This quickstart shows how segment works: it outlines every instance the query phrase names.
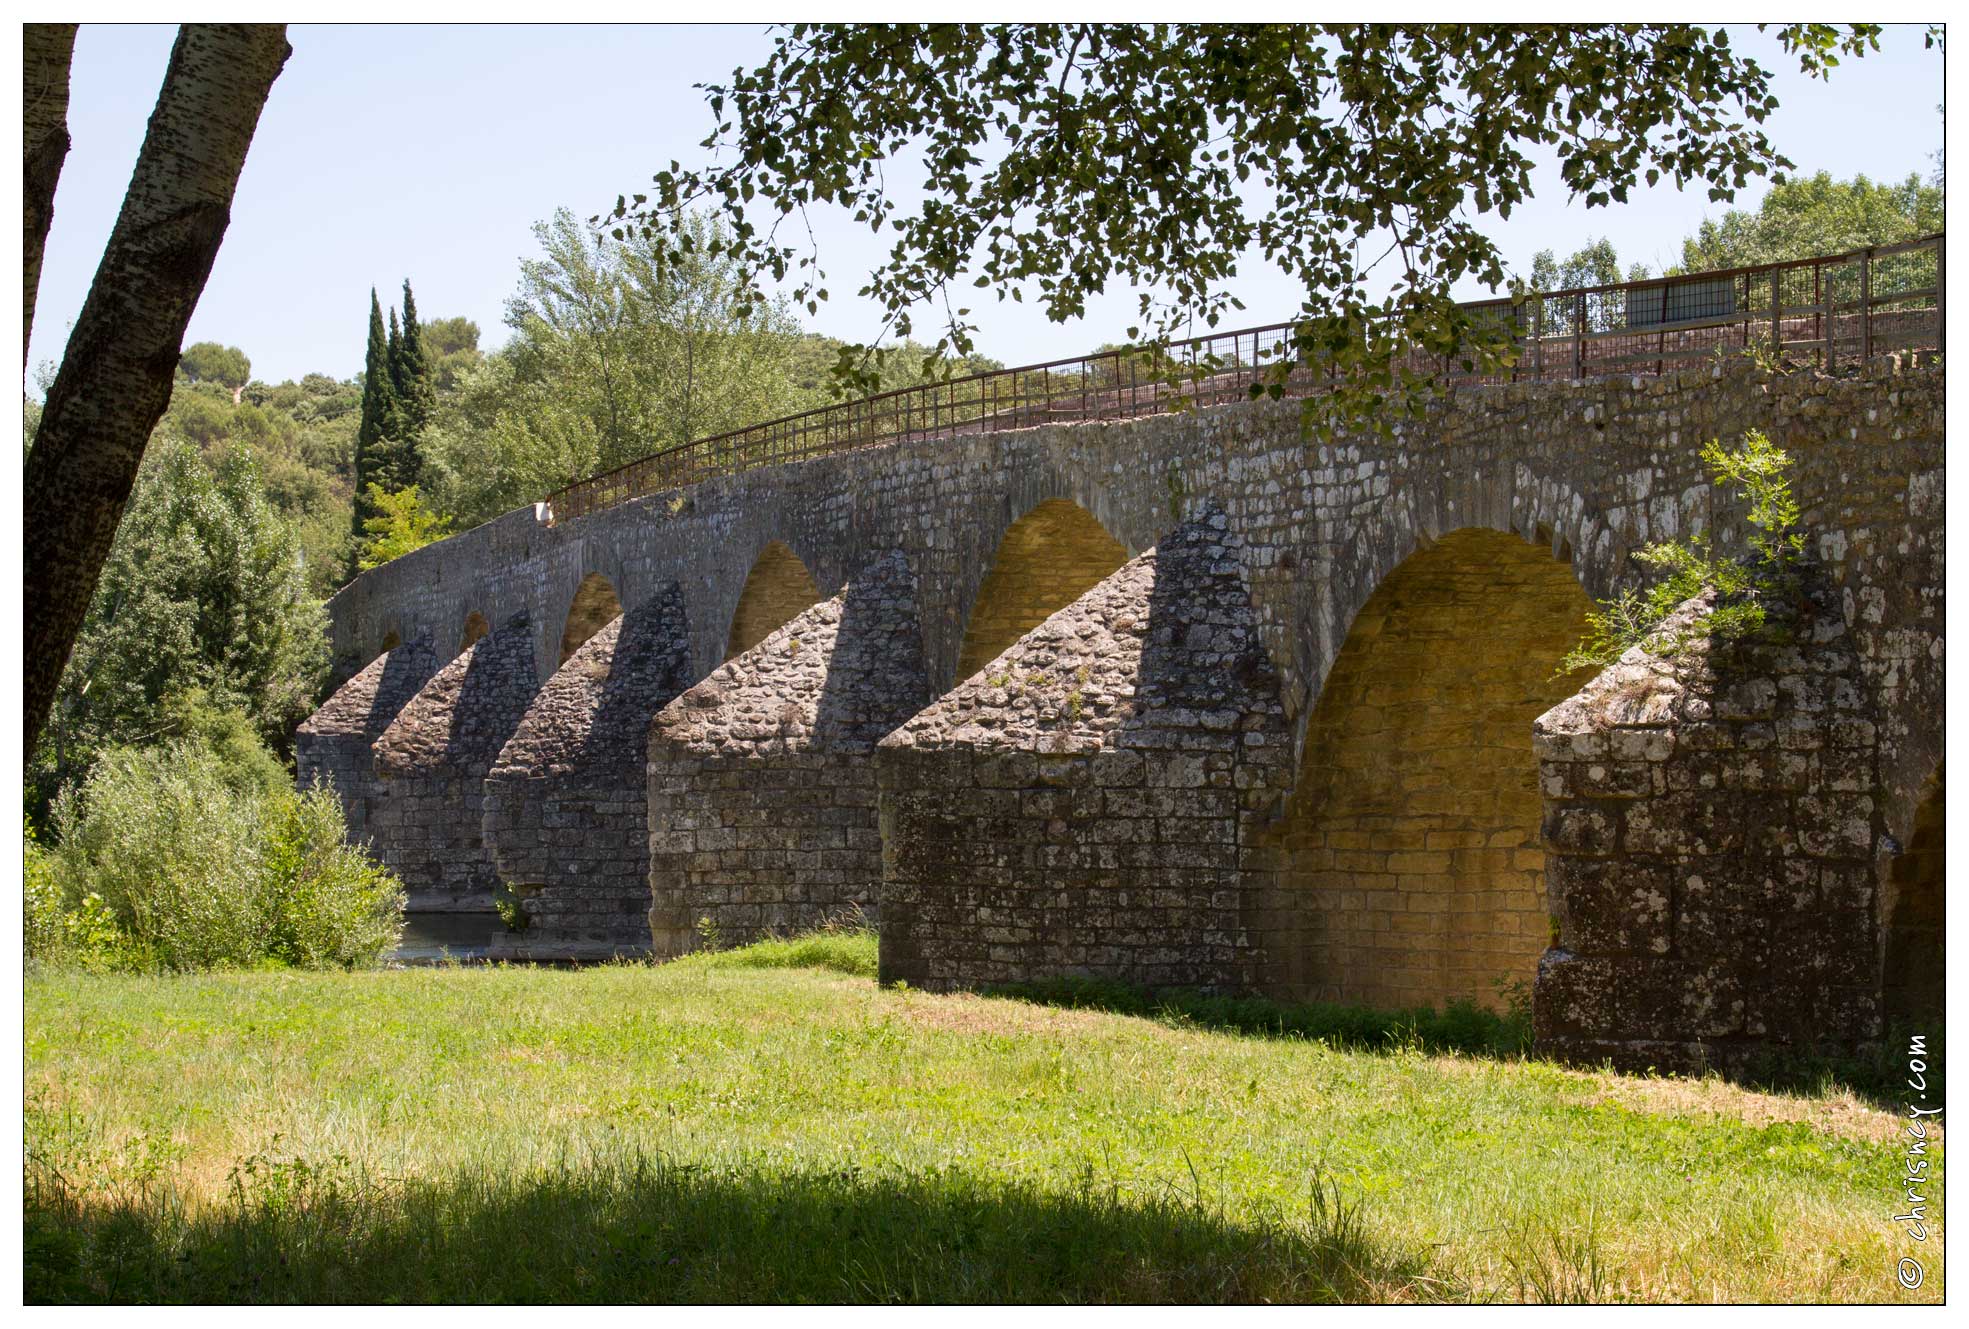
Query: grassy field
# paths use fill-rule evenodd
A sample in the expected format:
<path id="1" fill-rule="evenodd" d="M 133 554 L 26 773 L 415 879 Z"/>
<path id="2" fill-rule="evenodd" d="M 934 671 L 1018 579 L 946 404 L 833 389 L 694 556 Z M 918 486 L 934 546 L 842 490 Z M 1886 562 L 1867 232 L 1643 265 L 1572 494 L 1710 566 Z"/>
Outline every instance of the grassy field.
<path id="1" fill-rule="evenodd" d="M 873 944 L 851 937 L 758 948 L 659 967 L 434 969 L 344 974 L 283 972 L 148 978 L 31 974 L 26 988 L 26 1289 L 29 1300 L 367 1301 L 1940 1300 L 1940 1221 L 1920 1252 L 1888 1220 L 1899 1197 L 1899 1120 L 1844 1093 L 1762 1096 L 1718 1083 L 1631 1078 L 1406 1047 L 1372 1051 L 1017 1000 L 885 991 L 872 982 Z M 1926 1286 L 1903 1294 L 1892 1271 L 1903 1253 L 1924 1255 Z"/>

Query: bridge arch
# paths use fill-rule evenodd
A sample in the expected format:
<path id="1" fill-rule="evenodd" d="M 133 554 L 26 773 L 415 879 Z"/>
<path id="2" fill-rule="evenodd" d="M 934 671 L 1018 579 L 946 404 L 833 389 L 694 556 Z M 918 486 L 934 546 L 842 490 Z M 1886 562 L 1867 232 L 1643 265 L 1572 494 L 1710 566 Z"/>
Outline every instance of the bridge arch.
<path id="1" fill-rule="evenodd" d="M 806 564 L 786 543 L 773 539 L 764 546 L 747 576 L 731 621 L 725 658 L 729 660 L 748 650 L 784 624 L 821 599 L 820 590 Z"/>
<path id="2" fill-rule="evenodd" d="M 468 649 L 490 632 L 490 623 L 479 610 L 473 610 L 467 616 L 462 627 L 459 648 L 461 652 Z"/>
<path id="3" fill-rule="evenodd" d="M 397 630 L 391 629 L 385 635 L 376 653 L 379 656 L 397 648 L 401 643 L 401 636 Z"/>
<path id="4" fill-rule="evenodd" d="M 1297 934 L 1282 958 L 1291 986 L 1307 996 L 1391 1007 L 1445 1004 L 1462 998 L 1496 1008 L 1507 996 L 1503 984 L 1530 983 L 1549 936 L 1540 827 L 1542 807 L 1531 737 L 1534 718 L 1578 689 L 1591 671 L 1558 675 L 1557 664 L 1580 637 L 1590 602 L 1567 564 L 1555 558 L 1549 532 L 1541 545 L 1492 529 L 1465 527 L 1425 543 L 1383 578 L 1355 616 L 1306 723 L 1297 782 L 1282 823 L 1281 890 Z"/>
<path id="5" fill-rule="evenodd" d="M 602 628 L 621 614 L 622 605 L 614 586 L 602 573 L 590 572 L 584 576 L 575 593 L 566 616 L 556 664 L 563 664 Z"/>
<path id="6" fill-rule="evenodd" d="M 959 682 L 974 675 L 1033 628 L 1086 593 L 1128 561 L 1128 550 L 1086 509 L 1071 500 L 1054 498 L 1041 502 L 1005 529 L 972 605 L 959 654 L 956 677 Z"/>

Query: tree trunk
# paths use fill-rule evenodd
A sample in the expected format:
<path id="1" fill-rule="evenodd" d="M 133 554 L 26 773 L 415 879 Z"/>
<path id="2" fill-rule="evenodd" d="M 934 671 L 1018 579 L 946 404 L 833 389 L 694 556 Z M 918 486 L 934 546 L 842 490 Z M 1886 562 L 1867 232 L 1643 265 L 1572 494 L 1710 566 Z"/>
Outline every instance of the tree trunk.
<path id="1" fill-rule="evenodd" d="M 23 40 L 24 264 L 23 358 L 26 365 L 46 236 L 51 223 L 53 199 L 70 140 L 66 124 L 72 52 L 77 24 L 24 24 Z"/>
<path id="2" fill-rule="evenodd" d="M 25 565 L 25 753 L 31 760 L 155 425 L 168 405 L 183 335 L 224 236 L 240 171 L 271 85 L 291 52 L 282 25 L 186 25 L 181 27 L 124 203 L 46 402 L 23 478 Z"/>

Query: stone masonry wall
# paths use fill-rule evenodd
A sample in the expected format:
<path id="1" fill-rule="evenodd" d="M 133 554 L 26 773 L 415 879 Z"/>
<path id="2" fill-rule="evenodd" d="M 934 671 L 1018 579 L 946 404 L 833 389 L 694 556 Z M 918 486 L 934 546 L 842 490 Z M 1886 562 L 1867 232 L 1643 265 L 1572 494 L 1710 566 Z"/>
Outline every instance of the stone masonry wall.
<path id="1" fill-rule="evenodd" d="M 1560 936 L 1540 964 L 1535 1003 L 1537 1046 L 1548 1055 L 1640 1068 L 1733 1070 L 1770 1047 L 1850 1047 L 1878 1036 L 1881 1027 L 1875 913 L 1881 817 L 1874 794 L 1880 735 L 1858 655 L 1829 594 L 1791 629 L 1792 644 L 1719 644 L 1697 637 L 1667 659 L 1636 647 L 1574 697 L 1539 718 L 1534 731 L 1543 784 L 1550 892 Z M 1663 627 L 1671 644 L 1711 599 L 1687 605 Z"/>
<path id="2" fill-rule="evenodd" d="M 681 593 L 675 583 L 594 631 L 538 693 L 485 779 L 482 836 L 499 877 L 516 896 L 527 926 L 495 938 L 494 953 L 519 958 L 588 959 L 645 953 L 649 948 L 648 813 L 643 749 L 651 717 L 688 684 L 688 628 Z"/>
<path id="3" fill-rule="evenodd" d="M 369 819 L 381 793 L 370 746 L 436 671 L 436 659 L 429 641 L 421 639 L 385 652 L 342 686 L 297 729 L 294 748 L 298 788 L 309 789 L 318 779 L 334 789 L 342 805 L 350 844 L 366 844 L 370 838 Z"/>
<path id="4" fill-rule="evenodd" d="M 873 752 L 877 741 L 925 704 L 930 695 L 922 657 L 915 577 L 898 551 L 876 560 L 838 595 L 795 616 L 662 710 L 649 730 L 648 761 L 650 864 L 649 928 L 659 955 L 679 955 L 699 943 L 699 920 L 708 920 L 723 945 L 809 927 L 858 909 L 872 921 L 880 918 L 881 855 Z"/>
<path id="5" fill-rule="evenodd" d="M 786 622 L 822 598 L 807 568 L 785 544 L 773 540 L 763 549 L 749 572 L 732 617 L 726 657 L 744 653 Z"/>
<path id="6" fill-rule="evenodd" d="M 402 710 L 373 746 L 375 767 L 382 786 L 370 822 L 376 854 L 405 882 L 409 911 L 489 910 L 497 880 L 481 834 L 484 779 L 494 759 L 523 716 L 539 685 L 533 665 L 532 628 L 525 615 L 516 615 L 441 669 Z"/>
<path id="7" fill-rule="evenodd" d="M 1263 938 L 1250 925 L 1270 890 L 1269 861 L 1256 844 L 1290 780 L 1289 735 L 1240 570 L 1237 542 L 1221 512 L 1185 525 L 1020 639 L 1014 646 L 882 742 L 878 750 L 884 849 L 881 978 L 939 990 L 1054 976 L 1093 976 L 1152 986 L 1250 987 L 1263 962 Z"/>

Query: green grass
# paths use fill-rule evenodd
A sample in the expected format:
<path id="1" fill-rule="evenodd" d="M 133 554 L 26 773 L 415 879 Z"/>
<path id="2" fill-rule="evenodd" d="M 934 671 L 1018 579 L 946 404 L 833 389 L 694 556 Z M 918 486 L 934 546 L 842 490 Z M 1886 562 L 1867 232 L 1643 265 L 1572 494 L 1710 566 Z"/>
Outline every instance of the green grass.
<path id="1" fill-rule="evenodd" d="M 1896 1300 L 1896 1121 L 1846 1095 L 1769 1097 L 1715 1083 L 1632 1079 L 1514 1059 L 1431 1054 L 1415 1039 L 1353 1050 L 1269 1026 L 1238 1033 L 1162 1005 L 1139 1014 L 877 989 L 869 938 L 842 932 L 651 966 L 129 976 L 32 973 L 26 987 L 26 1292 L 31 1301 L 637 1301 Z M 1939 1232 L 1927 1242 L 1928 1282 L 1913 1299 L 1940 1299 Z"/>

